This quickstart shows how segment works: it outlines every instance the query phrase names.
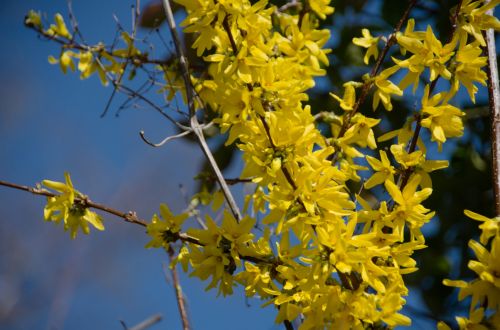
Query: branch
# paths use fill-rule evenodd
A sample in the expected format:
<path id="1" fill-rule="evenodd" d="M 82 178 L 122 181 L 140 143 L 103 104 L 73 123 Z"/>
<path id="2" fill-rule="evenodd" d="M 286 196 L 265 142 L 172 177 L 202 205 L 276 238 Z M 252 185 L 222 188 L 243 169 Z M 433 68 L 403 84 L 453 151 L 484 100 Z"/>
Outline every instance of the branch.
<path id="1" fill-rule="evenodd" d="M 189 110 L 191 127 L 197 138 L 199 144 L 217 178 L 217 180 L 222 190 L 231 211 L 238 222 L 241 220 L 242 216 L 233 196 L 207 144 L 196 115 L 196 109 L 194 101 L 195 97 L 196 97 L 191 83 L 187 60 L 184 54 L 178 34 L 176 29 L 176 25 L 170 5 L 169 0 L 163 0 L 164 9 L 166 13 L 167 20 L 175 46 L 182 72 L 183 79 L 185 84 Z"/>
<path id="2" fill-rule="evenodd" d="M 395 27 L 392 34 L 389 37 L 383 49 L 379 55 L 374 66 L 369 74 L 370 78 L 377 76 L 382 66 L 382 64 L 389 50 L 396 42 L 396 35 L 401 29 L 403 25 L 407 20 L 412 9 L 416 4 L 418 0 L 410 0 L 408 6 L 403 14 L 403 15 Z M 353 106 L 353 110 L 346 114 L 346 119 L 339 134 L 339 138 L 345 134 L 349 127 L 350 123 L 350 119 L 356 114 L 360 107 L 364 102 L 373 84 L 370 79 L 367 79 L 363 85 L 361 93 L 359 98 Z"/>
<path id="3" fill-rule="evenodd" d="M 130 211 L 126 213 L 107 206 L 102 204 L 96 203 L 92 201 L 86 196 L 82 197 L 75 197 L 75 202 L 87 208 L 92 208 L 103 211 L 110 214 L 114 215 L 123 219 L 127 222 L 132 223 L 146 227 L 147 223 L 146 221 L 137 217 L 136 212 Z M 0 186 L 3 186 L 24 191 L 29 192 L 36 195 L 40 195 L 48 197 L 54 197 L 58 195 L 53 193 L 46 190 L 39 188 L 30 187 L 16 184 L 0 180 Z"/>
<path id="4" fill-rule="evenodd" d="M 294 330 L 294 328 L 292 322 L 291 322 L 288 320 L 284 320 L 284 323 L 283 321 L 286 330 Z"/>
<path id="5" fill-rule="evenodd" d="M 125 328 L 128 330 L 144 330 L 161 321 L 162 320 L 162 316 L 160 314 L 156 314 L 152 316 L 143 321 L 136 325 L 131 328 Z"/>
<path id="6" fill-rule="evenodd" d="M 491 145 L 492 157 L 492 171 L 493 179 L 494 199 L 496 216 L 500 216 L 500 92 L 498 71 L 495 42 L 494 29 L 489 29 L 485 32 L 487 47 L 485 48 L 488 58 L 488 66 L 487 73 L 488 79 L 489 105 L 491 120 L 491 135 L 492 141 Z M 487 13 L 493 16 L 493 9 L 490 9 Z"/>
<path id="7" fill-rule="evenodd" d="M 126 222 L 133 223 L 144 227 L 148 224 L 146 220 L 140 219 L 134 211 L 130 211 L 126 213 L 107 206 L 105 205 L 96 203 L 90 200 L 86 195 L 82 197 L 75 197 L 75 202 L 83 206 L 84 207 L 97 209 L 116 216 L 123 219 Z M 13 183 L 0 180 L 0 186 L 4 186 L 10 188 L 32 193 L 32 194 L 41 196 L 52 197 L 58 196 L 58 194 L 53 193 L 44 189 L 20 185 Z M 241 259 L 257 264 L 262 263 L 276 265 L 282 264 L 281 262 L 273 256 L 265 258 L 240 255 Z M 186 233 L 180 232 L 172 233 L 176 239 L 186 243 L 191 243 L 200 246 L 205 246 L 198 239 L 191 236 Z"/>
<path id="8" fill-rule="evenodd" d="M 174 289 L 175 289 L 176 298 L 182 323 L 183 330 L 188 330 L 190 329 L 188 316 L 187 311 L 185 305 L 185 301 L 177 271 L 175 266 L 171 266 L 170 269 L 172 276 Z M 171 265 L 174 258 L 174 250 L 170 247 L 168 250 L 169 260 Z M 164 271 L 166 276 L 166 268 L 164 264 Z"/>
<path id="9" fill-rule="evenodd" d="M 417 119 L 416 124 L 415 130 L 409 145 L 408 152 L 409 154 L 415 151 L 421 129 L 420 114 Z M 451 31 L 447 43 L 451 42 L 452 39 L 457 27 L 457 22 L 461 7 L 462 3 L 462 0 L 459 0 L 456 7 L 454 14 L 451 18 Z M 399 188 L 402 190 L 406 185 L 408 181 L 410 176 L 414 169 L 411 167 L 402 173 L 403 174 L 399 177 L 398 182 Z M 441 76 L 437 76 L 435 80 L 431 84 L 429 90 L 429 95 L 431 95 L 435 88 L 440 77 Z"/>

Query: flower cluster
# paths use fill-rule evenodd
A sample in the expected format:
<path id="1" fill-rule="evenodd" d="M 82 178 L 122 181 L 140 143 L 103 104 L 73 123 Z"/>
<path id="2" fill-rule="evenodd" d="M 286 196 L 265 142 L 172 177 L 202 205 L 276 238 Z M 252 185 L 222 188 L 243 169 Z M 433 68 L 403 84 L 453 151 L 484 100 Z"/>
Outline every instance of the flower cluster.
<path id="1" fill-rule="evenodd" d="M 459 301 L 469 296 L 472 297 L 470 304 L 469 317 L 456 317 L 460 329 L 495 329 L 500 323 L 500 218 L 488 218 L 479 214 L 466 210 L 464 213 L 470 218 L 483 223 L 479 227 L 481 230 L 480 242 L 473 240 L 469 240 L 469 246 L 474 252 L 478 260 L 470 260 L 468 266 L 478 277 L 468 282 L 460 280 L 456 281 L 447 279 L 442 282 L 446 285 L 459 288 Z M 446 324 L 441 321 L 438 325 L 439 330 L 443 330 L 452 329 Z M 486 248 L 489 244 L 490 248 Z"/>
<path id="2" fill-rule="evenodd" d="M 422 204 L 433 193 L 430 172 L 449 166 L 446 160 L 427 160 L 425 146 L 418 133 L 425 129 L 439 148 L 449 139 L 463 134 L 462 111 L 451 103 L 462 85 L 474 102 L 478 84 L 484 85 L 486 58 L 481 56 L 482 30 L 500 27 L 498 20 L 485 12 L 499 2 L 465 1 L 455 11 L 456 28 L 447 43 L 441 43 L 430 26 L 421 31 L 415 30 L 415 21 L 409 18 L 405 30 L 389 37 L 373 36 L 368 29 L 362 29 L 363 38 L 353 38 L 353 44 L 366 48 L 365 63 L 376 57 L 376 67 L 359 81 L 345 82 L 343 97 L 330 93 L 340 105 L 330 117 L 330 136 L 321 132 L 309 105 L 307 91 L 315 85 L 314 78 L 325 74 L 331 50 L 323 48 L 330 37 L 330 31 L 319 28 L 320 22 L 335 11 L 328 0 L 307 0 L 301 10 L 277 8 L 264 0 L 174 0 L 188 12 L 182 24 L 184 32 L 194 34 L 192 47 L 208 67 L 203 75 L 192 74 L 191 81 L 197 94 L 196 103 L 213 116 L 222 133 L 227 133 L 226 145 L 234 144 L 241 151 L 244 164 L 240 179 L 253 182 L 254 191 L 246 197 L 246 214 L 262 213 L 264 231 L 259 235 L 253 230 L 257 217 L 248 215 L 239 220 L 225 210 L 221 225 L 208 216 L 205 229 L 180 230 L 188 214 L 173 215 L 165 204 L 147 227 L 151 240 L 146 247 L 171 249 L 173 242 L 182 241 L 177 260 L 193 276 L 210 281 L 206 289 L 215 288 L 224 295 L 232 294 L 234 286 L 241 285 L 249 297 L 258 297 L 278 310 L 276 322 L 292 321 L 302 314 L 301 330 L 409 326 L 412 320 L 401 313 L 408 291 L 403 276 L 418 270 L 412 253 L 426 246 L 421 229 L 435 214 Z M 491 286 L 498 288 L 498 222 L 470 213 L 473 218 L 484 221 L 482 244 L 494 236 L 491 254 L 478 243 L 470 243 L 480 260 L 471 264 L 482 280 L 469 283 L 445 282 L 463 288 L 462 296 L 473 295 L 470 322 L 483 319 L 485 310 L 475 305 L 486 303 L 490 309 L 498 309 L 498 296 L 488 291 Z M 78 59 L 78 68 L 84 78 L 97 70 L 105 82 L 109 73 L 120 74 L 125 69 L 119 60 L 145 61 L 130 35 L 122 33 L 126 49 L 110 51 L 101 46 L 76 52 L 64 49 L 59 59 L 51 58 L 51 63 L 59 63 L 64 71 L 75 68 L 73 60 Z M 392 99 L 401 97 L 411 85 L 414 91 L 422 84 L 424 90 L 417 114 L 410 116 L 404 126 L 376 138 L 374 129 L 382 120 L 364 115 L 358 110 L 368 92 L 373 92 L 373 110 L 382 105 L 386 111 L 398 111 Z M 38 15 L 30 13 L 27 22 L 49 37 L 71 39 L 62 19 L 56 18 L 56 24 L 45 31 Z M 170 101 L 178 90 L 186 97 L 185 90 L 175 72 L 162 66 L 167 84 L 160 89 Z M 386 47 L 396 42 L 402 55 L 392 57 L 393 65 L 379 71 L 385 51 L 379 53 L 380 40 L 387 40 Z M 374 194 L 370 202 L 349 190 L 353 182 Z M 447 80 L 450 88 L 436 93 L 437 79 Z M 70 188 L 60 198 L 68 199 L 64 207 L 73 205 Z M 385 150 L 378 150 L 378 142 L 394 142 Z M 399 82 L 393 80 L 397 73 L 404 76 Z M 101 65 L 104 58 L 111 64 Z"/>
<path id="3" fill-rule="evenodd" d="M 85 203 L 84 196 L 73 188 L 71 179 L 68 173 L 65 173 L 65 183 L 45 180 L 41 183 L 46 187 L 60 193 L 49 198 L 44 210 L 44 216 L 45 220 L 57 223 L 63 222 L 65 231 L 70 231 L 71 238 L 75 239 L 79 229 L 86 234 L 90 233 L 89 223 L 101 232 L 104 228 L 101 217 L 94 212 L 90 211 Z"/>

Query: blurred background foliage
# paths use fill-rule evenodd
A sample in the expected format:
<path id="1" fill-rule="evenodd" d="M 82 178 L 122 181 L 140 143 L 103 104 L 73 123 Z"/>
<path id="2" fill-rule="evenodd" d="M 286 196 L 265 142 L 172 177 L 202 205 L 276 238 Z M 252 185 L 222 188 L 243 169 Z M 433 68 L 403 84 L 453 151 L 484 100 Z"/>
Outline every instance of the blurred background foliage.
<path id="1" fill-rule="evenodd" d="M 442 152 L 438 153 L 434 144 L 424 132 L 422 136 L 429 150 L 427 159 L 449 159 L 450 168 L 432 173 L 434 192 L 425 205 L 437 213 L 425 230 L 428 248 L 416 253 L 419 271 L 407 276 L 407 283 L 414 290 L 419 290 L 427 308 L 407 311 L 431 320 L 445 319 L 451 321 L 454 315 L 465 313 L 465 304 L 457 302 L 457 292 L 441 284 L 442 278 L 467 279 L 473 275 L 466 266 L 471 254 L 467 246 L 468 240 L 478 236 L 478 224 L 462 215 L 465 208 L 493 217 L 493 203 L 490 139 L 490 125 L 485 88 L 483 87 L 475 104 L 471 103 L 462 89 L 453 102 L 465 112 L 465 132 L 463 138 L 447 141 Z M 365 0 L 332 1 L 335 11 L 334 15 L 321 22 L 321 26 L 333 32 L 328 46 L 333 50 L 329 57 L 330 61 L 326 76 L 317 79 L 316 87 L 309 92 L 309 101 L 314 113 L 321 111 L 332 111 L 339 115 L 343 112 L 327 93 L 332 91 L 340 96 L 343 92 L 342 83 L 351 80 L 362 81 L 361 76 L 371 69 L 363 63 L 364 49 L 352 44 L 352 38 L 361 36 L 361 28 L 369 28 L 373 36 L 389 35 L 407 7 L 408 2 L 399 0 L 371 1 Z M 428 23 L 444 43 L 450 33 L 450 12 L 456 1 L 437 0 L 433 1 L 419 1 L 410 16 L 416 19 L 417 28 L 424 31 Z M 377 127 L 376 136 L 399 127 L 418 110 L 416 105 L 419 101 L 411 93 L 411 89 L 406 89 L 404 98 L 397 100 L 392 113 L 379 110 L 373 113 L 370 96 L 360 109 L 364 115 L 383 119 L 384 123 Z M 160 26 L 164 19 L 161 1 L 153 1 L 144 10 L 141 23 L 144 28 L 154 28 Z M 214 154 L 222 168 L 226 168 L 236 161 L 234 146 L 225 146 L 220 142 Z M 196 63 L 196 70 L 203 70 L 203 65 L 199 62 L 194 51 L 189 50 L 190 63 Z M 214 189 L 214 180 L 201 180 L 198 189 Z M 184 35 L 186 45 L 193 43 L 192 34 Z M 397 47 L 392 47 L 388 55 L 399 56 Z M 208 164 L 204 163 L 200 168 L 203 173 L 209 172 Z M 386 56 L 385 67 L 394 65 L 389 56 Z M 287 1 L 270 1 L 281 7 Z M 447 84 L 441 81 L 437 88 L 446 89 Z M 352 187 L 353 191 L 359 190 L 359 184 Z M 420 87 L 415 95 L 423 95 Z M 200 178 L 211 177 L 202 174 Z M 384 44 L 380 41 L 379 48 Z"/>

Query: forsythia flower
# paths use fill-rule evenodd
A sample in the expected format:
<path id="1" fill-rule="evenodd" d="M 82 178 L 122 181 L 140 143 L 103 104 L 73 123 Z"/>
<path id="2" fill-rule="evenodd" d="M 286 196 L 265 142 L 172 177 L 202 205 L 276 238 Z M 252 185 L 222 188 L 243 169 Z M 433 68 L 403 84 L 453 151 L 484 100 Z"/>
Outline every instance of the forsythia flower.
<path id="1" fill-rule="evenodd" d="M 330 97 L 331 96 L 340 103 L 340 106 L 343 110 L 348 111 L 353 110 L 353 107 L 356 102 L 356 98 L 355 89 L 356 87 L 360 87 L 363 84 L 356 82 L 351 82 L 353 81 L 345 83 L 344 84 L 344 89 L 345 87 L 344 95 L 342 99 L 336 95 L 332 93 L 330 93 Z"/>
<path id="2" fill-rule="evenodd" d="M 174 0 L 185 9 L 184 32 L 193 34 L 192 47 L 207 69 L 190 76 L 196 94 L 195 107 L 213 110 L 204 114 L 227 136 L 226 145 L 233 144 L 242 153 L 243 167 L 239 177 L 251 182 L 252 192 L 246 195 L 243 213 L 256 213 L 238 220 L 225 209 L 220 224 L 207 215 L 206 228 L 180 232 L 188 214 L 174 215 L 163 203 L 146 228 L 150 239 L 145 247 L 170 248 L 171 243 L 180 240 L 182 244 L 173 264 L 178 263 L 193 276 L 210 281 L 205 289 L 218 288 L 218 294 L 229 295 L 238 284 L 244 287 L 246 296 L 256 296 L 277 309 L 276 322 L 291 321 L 303 314 L 300 330 L 381 328 L 411 325 L 411 319 L 401 314 L 408 291 L 403 276 L 419 269 L 412 253 L 426 246 L 421 229 L 435 214 L 422 205 L 432 192 L 429 172 L 448 166 L 446 161 L 426 160 L 426 148 L 412 127 L 425 126 L 440 147 L 449 138 L 462 135 L 462 111 L 448 103 L 463 84 L 473 101 L 477 90 L 476 83 L 485 84 L 485 57 L 481 56 L 481 40 L 471 40 L 486 27 L 495 27 L 497 22 L 483 11 L 493 6 L 480 1 L 464 0 L 459 20 L 459 30 L 446 45 L 437 39 L 430 25 L 423 31 L 415 31 L 415 21 L 410 19 L 404 32 L 396 35 L 403 59 L 393 59 L 396 64 L 375 75 L 364 75 L 365 84 L 352 81 L 345 83 L 342 97 L 330 93 L 345 113 L 320 116 L 331 129 L 331 137 L 325 136 L 312 113 L 307 92 L 315 85 L 315 78 L 326 74 L 330 50 L 325 48 L 331 31 L 320 28 L 322 19 L 334 11 L 329 0 L 309 0 L 277 8 L 266 0 Z M 403 95 L 403 90 L 412 84 L 415 90 L 427 70 L 434 83 L 440 76 L 450 81 L 450 91 L 431 95 L 430 86 L 425 87 L 420 114 L 408 118 L 403 126 L 381 136 L 378 142 L 398 137 L 388 153 L 379 150 L 379 158 L 365 156 L 374 173 L 363 183 L 367 190 L 383 183 L 385 190 L 369 192 L 367 200 L 354 194 L 352 183 L 361 181 L 360 171 L 369 169 L 354 158 L 364 156 L 362 148 L 376 149 L 375 128 L 381 121 L 356 111 L 356 88 L 363 86 L 363 95 L 373 86 L 373 110 L 382 104 L 387 111 L 393 110 L 392 97 Z M 76 48 L 60 14 L 49 30 L 39 32 L 65 44 L 58 59 L 51 57 L 49 61 L 60 65 L 63 71 L 79 69 L 82 80 L 97 72 L 103 82 L 122 76 L 127 68 L 132 72 L 153 64 L 146 51 L 140 51 L 131 35 L 123 31 L 121 37 L 126 46 L 119 50 L 102 45 Z M 461 288 L 461 298 L 471 294 L 474 305 L 468 318 L 458 318 L 460 326 L 481 328 L 500 300 L 497 294 L 500 246 L 498 221 L 467 211 L 467 215 L 481 222 L 481 243 L 492 245 L 491 251 L 477 242 L 469 243 L 479 259 L 468 264 L 479 278 L 472 282 L 448 282 Z M 78 226 L 88 233 L 88 222 L 101 229 L 100 218 L 85 207 L 85 199 L 74 189 L 68 175 L 66 183 L 45 183 L 63 193 L 47 203 L 45 218 L 57 222 L 63 220 L 74 235 Z M 186 88 L 175 62 L 170 66 L 155 67 L 154 72 L 163 75 L 166 84 L 159 89 L 170 102 L 179 91 L 187 102 Z M 362 38 L 353 38 L 353 43 L 367 49 L 363 62 L 378 57 L 378 37 L 373 37 L 368 29 L 362 29 Z M 223 204 L 223 195 L 205 190 L 197 194 L 190 205 L 211 204 L 215 214 Z M 406 75 L 398 85 L 388 79 L 401 69 L 406 69 Z M 30 12 L 27 23 L 42 29 L 39 16 Z M 255 222 L 262 215 L 263 234 L 256 238 Z"/>
<path id="3" fill-rule="evenodd" d="M 42 24 L 41 19 L 40 12 L 37 12 L 31 9 L 25 19 L 25 24 L 29 26 L 33 26 L 39 29 L 43 28 L 42 27 Z"/>
<path id="4" fill-rule="evenodd" d="M 437 94 L 429 98 L 429 85 L 426 85 L 422 99 L 422 112 L 424 117 L 421 121 L 421 125 L 429 129 L 432 134 L 432 141 L 437 141 L 440 150 L 447 137 L 460 137 L 463 133 L 463 124 L 461 118 L 465 114 L 457 108 L 447 103 L 447 94 L 444 92 Z"/>
<path id="5" fill-rule="evenodd" d="M 173 215 L 167 205 L 161 203 L 160 208 L 160 212 L 161 218 L 154 214 L 151 223 L 147 225 L 147 234 L 151 236 L 152 240 L 146 244 L 146 248 L 157 248 L 161 247 L 168 248 L 170 243 L 177 240 L 179 238 L 176 235 L 180 232 L 181 226 L 188 216 L 188 215 L 183 213 L 177 216 Z"/>
<path id="6" fill-rule="evenodd" d="M 54 18 L 55 20 L 55 26 L 54 24 L 50 25 L 49 29 L 47 31 L 48 34 L 51 34 L 55 36 L 59 36 L 65 38 L 70 39 L 72 38 L 71 34 L 67 28 L 67 27 L 61 14 L 57 13 Z"/>
<path id="7" fill-rule="evenodd" d="M 459 18 L 458 23 L 460 30 L 472 36 L 484 47 L 486 43 L 482 35 L 482 31 L 489 29 L 500 30 L 500 21 L 495 17 L 486 13 L 488 10 L 492 9 L 499 4 L 499 0 L 493 0 L 486 3 L 484 1 L 464 0 L 460 8 Z"/>
<path id="8" fill-rule="evenodd" d="M 393 108 L 391 101 L 391 94 L 399 96 L 403 96 L 403 91 L 397 86 L 395 84 L 388 80 L 388 77 L 392 75 L 400 68 L 396 65 L 381 72 L 380 74 L 373 78 L 374 79 L 374 83 L 377 88 L 374 94 L 373 101 L 373 109 L 376 110 L 381 100 L 383 105 L 387 111 L 391 111 Z"/>
<path id="9" fill-rule="evenodd" d="M 461 83 L 466 88 L 473 103 L 475 103 L 475 95 L 479 89 L 474 84 L 474 82 L 478 82 L 483 85 L 486 86 L 487 75 L 482 69 L 487 63 L 487 57 L 481 56 L 482 50 L 479 46 L 479 42 L 474 42 L 466 45 L 467 35 L 464 35 L 461 39 L 454 66 L 454 74 L 451 81 L 452 83 L 452 87 L 449 94 L 454 94 L 458 91 Z"/>
<path id="10" fill-rule="evenodd" d="M 385 181 L 385 186 L 390 195 L 397 204 L 397 205 L 387 218 L 394 222 L 395 232 L 401 239 L 404 233 L 403 228 L 405 221 L 409 224 L 410 233 L 414 236 L 417 241 L 423 241 L 423 237 L 419 229 L 423 224 L 428 222 L 434 216 L 434 212 L 432 212 L 421 205 L 421 202 L 429 197 L 432 192 L 432 188 L 425 188 L 419 191 L 417 191 L 421 178 L 418 174 L 414 174 L 410 178 L 408 182 L 401 192 L 400 188 L 396 184 L 390 181 Z"/>
<path id="11" fill-rule="evenodd" d="M 71 69 L 71 71 L 75 71 L 75 66 L 72 58 L 76 56 L 74 52 L 70 51 L 62 51 L 59 59 L 54 58 L 56 57 L 51 56 L 47 57 L 50 64 L 59 64 L 61 69 L 66 74 L 69 67 Z"/>
<path id="12" fill-rule="evenodd" d="M 371 36 L 370 31 L 367 29 L 362 29 L 362 33 L 363 37 L 361 38 L 353 38 L 352 42 L 356 45 L 362 47 L 367 48 L 366 55 L 365 53 L 364 60 L 364 64 L 368 64 L 370 57 L 373 56 L 376 60 L 378 56 L 378 49 L 377 45 L 380 38 L 380 37 L 374 38 L 376 37 Z"/>
<path id="13" fill-rule="evenodd" d="M 307 4 L 308 4 L 310 8 L 314 11 L 314 13 L 318 15 L 318 17 L 324 20 L 324 18 L 325 20 L 327 15 L 330 15 L 334 13 L 334 8 L 330 6 L 329 7 L 330 1 L 331 0 L 309 0 Z"/>
<path id="14" fill-rule="evenodd" d="M 468 267 L 477 274 L 477 278 L 469 282 L 463 281 L 443 280 L 444 285 L 456 287 L 460 288 L 459 295 L 459 300 L 463 300 L 466 296 L 472 296 L 469 311 L 469 317 L 455 317 L 460 329 L 489 329 L 498 325 L 500 302 L 500 223 L 499 217 L 491 219 L 468 210 L 464 210 L 465 215 L 475 220 L 482 221 L 480 243 L 473 240 L 469 240 L 469 246 L 474 252 L 478 260 L 472 260 L 468 262 Z M 439 329 L 450 329 L 450 327 L 441 321 L 438 325 Z M 491 238 L 492 238 L 489 252 L 486 247 Z"/>
<path id="15" fill-rule="evenodd" d="M 365 156 L 368 162 L 375 172 L 364 184 L 364 188 L 370 189 L 375 186 L 385 182 L 387 180 L 394 182 L 394 175 L 396 171 L 390 162 L 385 151 L 381 150 L 380 153 L 380 160 L 370 156 Z"/>
<path id="16" fill-rule="evenodd" d="M 65 172 L 65 183 L 46 180 L 42 181 L 42 184 L 47 187 L 60 193 L 60 194 L 49 198 L 44 210 L 44 217 L 46 221 L 50 221 L 58 223 L 62 220 L 64 224 L 64 229 L 70 231 L 71 238 L 75 239 L 80 228 L 84 234 L 89 234 L 90 230 L 89 225 L 90 224 L 100 231 L 104 230 L 104 226 L 101 217 L 94 212 L 91 211 L 81 202 L 76 201 L 75 198 L 82 198 L 82 195 L 74 189 L 69 174 Z"/>
<path id="17" fill-rule="evenodd" d="M 488 218 L 484 216 L 466 209 L 464 212 L 465 215 L 474 220 L 483 222 L 479 227 L 482 232 L 480 239 L 481 244 L 486 245 L 491 237 L 495 237 L 500 235 L 500 218 L 498 217 L 492 218 Z"/>

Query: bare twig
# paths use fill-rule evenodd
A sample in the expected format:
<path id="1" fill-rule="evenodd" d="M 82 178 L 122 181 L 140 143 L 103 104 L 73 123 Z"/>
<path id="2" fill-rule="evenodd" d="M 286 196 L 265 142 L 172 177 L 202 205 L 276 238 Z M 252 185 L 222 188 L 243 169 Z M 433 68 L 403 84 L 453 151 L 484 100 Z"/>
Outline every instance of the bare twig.
<path id="1" fill-rule="evenodd" d="M 175 289 L 176 298 L 180 315 L 181 316 L 182 326 L 183 330 L 188 330 L 190 329 L 188 316 L 185 304 L 185 300 L 184 296 L 177 271 L 176 266 L 172 266 L 172 262 L 174 259 L 174 250 L 170 247 L 168 250 L 169 259 L 170 263 L 170 271 L 172 276 L 174 291 Z M 166 276 L 167 274 L 166 267 L 164 264 L 164 270 Z"/>
<path id="2" fill-rule="evenodd" d="M 500 216 L 500 92 L 498 71 L 495 42 L 494 29 L 488 29 L 485 33 L 487 46 L 486 50 L 488 58 L 488 71 L 487 69 L 488 81 L 489 103 L 491 122 L 491 137 L 492 141 L 491 145 L 492 157 L 492 171 L 493 177 L 494 199 L 496 216 Z M 486 13 L 493 15 L 493 8 Z"/>
<path id="3" fill-rule="evenodd" d="M 290 0 L 290 1 L 278 8 L 278 12 L 282 12 L 281 13 L 286 11 L 289 9 L 293 8 L 302 9 L 303 5 L 299 0 Z"/>
<path id="4" fill-rule="evenodd" d="M 190 77 L 187 60 L 184 53 L 176 28 L 176 26 L 169 0 L 163 0 L 163 3 L 166 14 L 167 21 L 171 32 L 179 60 L 183 78 L 185 84 L 189 110 L 191 127 L 197 138 L 199 144 L 213 171 L 222 190 L 231 211 L 236 220 L 240 221 L 242 217 L 240 211 L 232 194 L 207 144 L 196 115 L 196 110 L 194 100 L 196 96 L 193 89 Z"/>
<path id="5" fill-rule="evenodd" d="M 132 223 L 146 227 L 148 223 L 144 220 L 139 218 L 134 211 L 130 211 L 126 213 L 92 201 L 86 197 L 75 197 L 75 202 L 85 207 L 97 209 L 124 219 L 127 222 Z M 58 195 L 49 191 L 39 188 L 30 187 L 17 184 L 0 180 L 0 186 L 3 186 L 24 191 L 29 192 L 36 195 L 40 195 L 48 197 L 53 197 Z"/>
<path id="6" fill-rule="evenodd" d="M 162 320 L 162 316 L 160 314 L 156 314 L 152 316 L 143 321 L 136 325 L 131 328 L 126 328 L 129 330 L 144 330 L 161 321 Z"/>

